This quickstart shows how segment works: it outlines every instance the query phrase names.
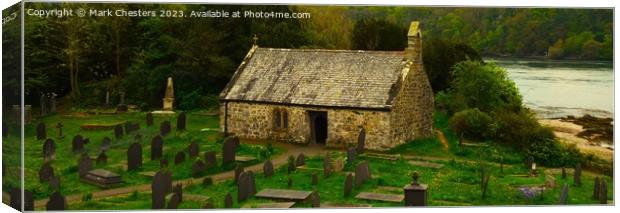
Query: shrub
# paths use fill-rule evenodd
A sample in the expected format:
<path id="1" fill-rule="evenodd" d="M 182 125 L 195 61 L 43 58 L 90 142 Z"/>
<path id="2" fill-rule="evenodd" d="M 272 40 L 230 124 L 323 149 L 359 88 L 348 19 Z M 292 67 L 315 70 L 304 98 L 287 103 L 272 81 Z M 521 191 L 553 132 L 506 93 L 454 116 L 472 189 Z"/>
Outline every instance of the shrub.
<path id="1" fill-rule="evenodd" d="M 472 109 L 468 109 L 458 112 L 451 117 L 449 122 L 451 127 L 458 135 L 462 135 L 468 138 L 482 140 L 488 135 L 490 135 L 490 127 L 493 121 L 491 117 L 487 114 L 481 111 L 476 108 Z"/>

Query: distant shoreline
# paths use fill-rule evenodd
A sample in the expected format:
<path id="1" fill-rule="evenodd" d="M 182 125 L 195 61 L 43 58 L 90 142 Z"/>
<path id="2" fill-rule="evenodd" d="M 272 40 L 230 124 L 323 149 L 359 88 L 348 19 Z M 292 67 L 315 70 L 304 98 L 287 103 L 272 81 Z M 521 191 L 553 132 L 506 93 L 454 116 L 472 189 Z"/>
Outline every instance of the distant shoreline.
<path id="1" fill-rule="evenodd" d="M 552 59 L 545 56 L 513 56 L 491 55 L 483 55 L 482 58 L 485 59 L 489 58 L 490 59 L 514 60 L 533 60 L 552 61 L 556 61 L 577 62 L 606 62 L 613 63 L 613 60 L 593 59 L 588 59 L 570 58 Z"/>

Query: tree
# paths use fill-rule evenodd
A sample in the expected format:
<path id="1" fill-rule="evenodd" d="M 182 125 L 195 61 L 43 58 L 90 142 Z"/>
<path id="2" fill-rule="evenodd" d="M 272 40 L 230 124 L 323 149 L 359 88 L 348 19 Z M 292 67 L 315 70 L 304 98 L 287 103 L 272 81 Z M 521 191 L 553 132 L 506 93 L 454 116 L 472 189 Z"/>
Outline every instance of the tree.
<path id="1" fill-rule="evenodd" d="M 383 20 L 379 20 L 363 18 L 357 22 L 353 28 L 352 41 L 353 49 L 368 50 L 400 51 L 402 51 L 406 46 L 406 34 L 407 32 L 405 28 L 390 22 Z"/>
<path id="2" fill-rule="evenodd" d="M 444 91 L 449 87 L 452 80 L 451 70 L 454 65 L 462 61 L 469 60 L 482 62 L 482 59 L 478 52 L 468 45 L 463 43 L 452 42 L 444 39 L 432 39 L 423 41 L 423 60 L 425 69 L 434 92 Z"/>

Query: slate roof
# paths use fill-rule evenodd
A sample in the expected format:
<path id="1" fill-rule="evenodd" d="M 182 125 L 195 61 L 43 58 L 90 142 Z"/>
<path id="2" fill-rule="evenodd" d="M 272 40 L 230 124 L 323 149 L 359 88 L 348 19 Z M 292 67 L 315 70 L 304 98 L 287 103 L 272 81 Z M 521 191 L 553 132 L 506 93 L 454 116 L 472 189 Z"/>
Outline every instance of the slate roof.
<path id="1" fill-rule="evenodd" d="M 260 48 L 254 46 L 229 83 L 220 95 L 220 99 L 229 100 L 284 104 L 340 107 L 373 108 L 390 109 L 399 84 L 400 74 L 405 64 L 403 52 L 338 50 L 306 49 L 288 49 Z"/>

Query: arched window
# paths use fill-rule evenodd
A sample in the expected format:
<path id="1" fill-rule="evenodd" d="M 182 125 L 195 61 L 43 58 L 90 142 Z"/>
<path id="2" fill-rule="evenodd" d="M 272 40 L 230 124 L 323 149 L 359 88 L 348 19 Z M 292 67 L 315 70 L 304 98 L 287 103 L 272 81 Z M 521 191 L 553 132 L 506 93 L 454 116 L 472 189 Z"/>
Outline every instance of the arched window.
<path id="1" fill-rule="evenodd" d="M 288 113 L 286 109 L 285 109 L 278 108 L 274 109 L 274 129 L 279 130 L 284 130 L 288 128 Z"/>

